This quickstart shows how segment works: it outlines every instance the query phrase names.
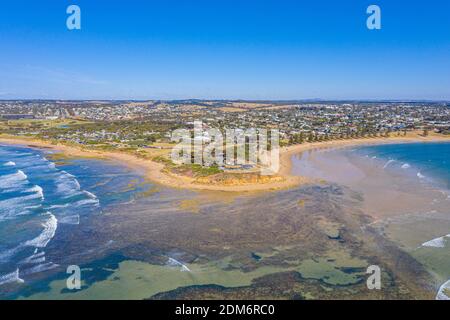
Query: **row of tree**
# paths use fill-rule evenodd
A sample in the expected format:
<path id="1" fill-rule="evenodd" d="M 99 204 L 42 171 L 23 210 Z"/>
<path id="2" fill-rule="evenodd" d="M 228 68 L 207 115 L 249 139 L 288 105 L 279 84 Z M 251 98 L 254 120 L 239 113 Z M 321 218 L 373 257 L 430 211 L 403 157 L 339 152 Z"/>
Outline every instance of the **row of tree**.
<path id="1" fill-rule="evenodd" d="M 331 134 L 327 133 L 323 134 L 318 134 L 312 131 L 308 132 L 303 132 L 292 134 L 289 138 L 289 144 L 300 144 L 306 142 L 315 142 L 335 140 L 362 138 L 386 137 L 390 137 L 393 131 L 389 130 L 383 131 L 384 132 L 364 129 L 355 131 L 349 129 L 344 133 L 339 133 Z M 407 130 L 397 131 L 397 135 L 400 136 L 401 135 L 406 136 Z"/>

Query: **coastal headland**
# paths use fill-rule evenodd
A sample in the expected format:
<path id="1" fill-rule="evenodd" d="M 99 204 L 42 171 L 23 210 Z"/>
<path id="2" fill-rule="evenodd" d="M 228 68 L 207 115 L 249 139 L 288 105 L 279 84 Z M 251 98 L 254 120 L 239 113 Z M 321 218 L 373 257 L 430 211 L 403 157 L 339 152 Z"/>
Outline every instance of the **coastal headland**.
<path id="1" fill-rule="evenodd" d="M 412 131 L 403 136 L 361 138 L 315 142 L 307 142 L 280 148 L 280 171 L 274 176 L 262 176 L 255 174 L 244 174 L 238 173 L 230 174 L 223 180 L 223 175 L 218 179 L 214 179 L 214 175 L 207 177 L 194 177 L 169 171 L 164 162 L 154 160 L 169 153 L 169 149 L 146 149 L 144 155 L 129 153 L 121 151 L 108 151 L 98 150 L 76 145 L 70 145 L 38 139 L 18 136 L 0 135 L 0 143 L 23 145 L 39 148 L 46 148 L 61 152 L 66 157 L 77 157 L 100 158 L 118 161 L 126 165 L 143 171 L 148 179 L 154 182 L 165 186 L 184 189 L 235 192 L 250 192 L 271 191 L 287 189 L 304 184 L 315 182 L 309 178 L 301 176 L 292 175 L 291 171 L 292 165 L 291 157 L 308 150 L 327 148 L 338 148 L 362 145 L 371 145 L 393 143 L 431 142 L 450 141 L 450 136 L 430 132 L 427 136 L 422 135 L 420 131 Z"/>
<path id="2" fill-rule="evenodd" d="M 71 242 L 71 253 L 78 255 L 81 243 L 84 248 L 96 248 L 83 258 L 86 263 L 102 264 L 108 259 L 98 248 L 98 244 L 107 244 L 114 239 L 107 249 L 124 255 L 111 277 L 114 281 L 99 279 L 88 288 L 80 292 L 81 297 L 123 298 L 123 292 L 117 287 L 126 286 L 140 287 L 134 282 L 138 274 L 153 284 L 132 292 L 134 298 L 180 298 L 222 297 L 236 298 L 262 296 L 266 292 L 277 292 L 270 295 L 292 299 L 294 292 L 302 292 L 302 297 L 309 299 L 316 297 L 329 298 L 344 296 L 349 297 L 406 299 L 415 297 L 432 299 L 443 281 L 432 278 L 426 268 L 389 238 L 379 232 L 377 217 L 366 210 L 364 201 L 354 197 L 354 192 L 343 187 L 304 178 L 297 188 L 279 182 L 284 190 L 252 195 L 250 187 L 256 184 L 236 186 L 215 185 L 215 190 L 195 182 L 195 178 L 184 176 L 182 181 L 190 181 L 195 188 L 180 181 L 171 172 L 167 172 L 165 164 L 152 159 L 167 153 L 168 149 L 149 149 L 146 157 L 122 151 L 104 151 L 32 139 L 3 136 L 0 143 L 22 145 L 29 147 L 59 151 L 45 157 L 55 162 L 81 158 L 109 159 L 137 169 L 155 182 L 180 189 L 161 188 L 159 196 L 136 202 L 132 208 L 127 204 L 127 211 L 120 206 L 104 215 L 93 216 L 70 234 L 71 239 L 81 239 Z M 449 141 L 447 137 L 431 133 L 427 137 L 409 131 L 405 137 L 351 139 L 308 143 L 282 148 L 280 154 L 281 165 L 280 176 L 294 176 L 296 155 L 306 151 L 346 148 L 357 145 Z M 375 292 L 366 290 L 364 278 L 366 266 L 375 264 L 382 266 L 385 291 Z M 192 193 L 182 189 L 238 191 L 237 187 L 247 192 L 245 196 L 240 197 L 244 192 L 226 192 L 234 201 L 210 201 L 211 193 L 223 196 L 221 192 L 199 192 L 193 200 Z M 57 247 L 58 240 L 64 240 L 65 232 L 58 232 L 51 256 L 68 260 L 67 247 Z M 43 293 L 38 292 L 31 298 L 60 297 L 60 289 Z M 168 257 L 181 261 L 192 272 L 179 272 Z M 86 238 L 85 229 L 96 229 L 95 237 Z M 260 183 L 258 191 L 269 191 L 268 184 Z M 52 286 L 64 285 L 64 281 L 52 281 Z M 56 260 L 63 266 L 66 260 Z M 173 178 L 178 184 L 169 183 Z"/>

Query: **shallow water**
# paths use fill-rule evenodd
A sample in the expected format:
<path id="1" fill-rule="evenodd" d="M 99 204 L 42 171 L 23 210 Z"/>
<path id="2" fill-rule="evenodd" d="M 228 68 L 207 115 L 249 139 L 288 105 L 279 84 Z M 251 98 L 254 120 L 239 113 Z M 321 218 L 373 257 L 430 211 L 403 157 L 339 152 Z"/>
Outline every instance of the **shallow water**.
<path id="1" fill-rule="evenodd" d="M 450 143 L 421 143 L 389 144 L 351 148 L 312 150 L 294 158 L 294 172 L 300 174 L 345 185 L 360 193 L 364 203 L 364 210 L 374 218 L 373 226 L 377 227 L 381 233 L 392 239 L 424 265 L 437 281 L 435 287 L 450 279 L 450 167 L 448 162 L 450 158 Z"/>

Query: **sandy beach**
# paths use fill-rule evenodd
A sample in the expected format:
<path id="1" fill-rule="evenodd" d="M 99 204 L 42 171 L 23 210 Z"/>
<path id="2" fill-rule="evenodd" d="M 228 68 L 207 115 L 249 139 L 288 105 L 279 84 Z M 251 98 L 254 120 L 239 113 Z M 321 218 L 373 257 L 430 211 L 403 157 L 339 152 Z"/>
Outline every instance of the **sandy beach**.
<path id="1" fill-rule="evenodd" d="M 323 294 L 331 299 L 347 289 L 375 298 L 365 288 L 365 282 L 358 282 L 360 276 L 357 270 L 373 262 L 365 257 L 377 257 L 381 249 L 383 254 L 375 261 L 395 273 L 397 283 L 407 283 L 411 291 L 406 295 L 397 295 L 393 290 L 381 293 L 394 298 L 422 297 L 431 299 L 434 295 L 434 288 L 424 290 L 423 283 L 431 283 L 426 274 L 403 255 L 400 262 L 396 260 L 400 251 L 394 246 L 385 244 L 384 239 L 364 229 L 379 226 L 366 224 L 382 217 L 365 211 L 365 202 L 351 200 L 352 192 L 343 192 L 331 185 L 319 185 L 311 184 L 278 192 L 262 192 L 269 190 L 266 184 L 238 186 L 244 191 L 253 191 L 258 187 L 261 193 L 255 196 L 247 192 L 242 198 L 240 192 L 202 192 L 192 201 L 192 193 L 185 189 L 212 190 L 199 185 L 184 184 L 189 178 L 178 179 L 163 172 L 164 165 L 121 152 L 108 152 L 84 150 L 75 146 L 68 146 L 30 139 L 2 137 L 0 143 L 21 145 L 60 151 L 69 158 L 86 158 L 107 159 L 119 162 L 144 172 L 153 181 L 180 189 L 162 188 L 156 197 L 144 197 L 134 204 L 128 204 L 109 210 L 108 214 L 93 216 L 70 233 L 59 232 L 53 243 L 65 243 L 66 235 L 70 240 L 70 250 L 66 246 L 47 248 L 52 257 L 68 259 L 72 257 L 69 252 L 78 258 L 80 248 L 92 252 L 84 257 L 85 261 L 94 265 L 102 265 L 110 262 L 102 250 L 121 250 L 126 256 L 114 270 L 114 282 L 99 278 L 88 289 L 79 292 L 85 297 L 124 298 L 122 286 L 137 288 L 135 298 L 148 298 L 158 293 L 171 295 L 183 294 L 184 290 L 192 290 L 191 285 L 201 283 L 216 284 L 231 288 L 238 286 L 253 286 L 253 279 L 277 273 L 299 272 L 311 282 L 316 281 L 321 285 L 309 286 L 303 290 L 319 297 Z M 441 137 L 430 137 L 426 139 L 405 137 L 407 139 L 364 139 L 305 144 L 281 149 L 281 175 L 295 178 L 297 168 L 296 155 L 309 150 L 322 154 L 347 146 L 421 141 L 439 141 Z M 188 274 L 166 266 L 163 257 L 174 255 L 172 248 L 177 248 L 174 257 L 188 266 L 195 278 L 184 278 Z M 42 293 L 38 291 L 31 298 L 62 298 L 59 285 L 66 282 L 51 281 L 52 287 L 57 289 Z M 250 271 L 222 270 L 230 257 L 234 257 Z M 142 287 L 135 280 L 139 270 L 146 270 L 141 274 L 153 285 Z M 210 194 L 231 197 L 233 201 L 209 201 Z M 275 286 L 294 283 L 291 276 L 273 281 Z M 194 256 L 208 257 L 209 261 L 201 265 L 201 273 Z M 236 186 L 225 187 L 218 185 L 216 190 L 239 191 Z M 261 267 L 251 253 L 268 261 Z M 190 291 L 194 298 L 205 291 L 200 288 Z M 340 167 L 331 161 L 327 168 L 339 171 Z M 96 230 L 95 236 L 86 237 L 86 230 Z M 306 177 L 303 183 L 316 181 Z M 305 258 L 312 251 L 314 259 Z M 288 184 L 280 183 L 280 187 L 289 188 Z M 373 220 L 367 219 L 367 214 L 373 214 Z M 62 261 L 54 259 L 63 266 L 67 260 Z M 285 260 L 292 261 L 292 265 L 285 265 Z M 430 237 L 422 237 L 427 240 L 435 236 L 434 232 Z M 152 282 L 156 279 L 163 279 L 160 283 Z M 163 266 L 154 262 L 162 260 Z M 322 289 L 325 284 L 328 290 Z"/>
<path id="2" fill-rule="evenodd" d="M 294 154 L 299 154 L 305 151 L 314 149 L 331 148 L 338 148 L 362 145 L 374 145 L 390 143 L 404 143 L 423 142 L 427 142 L 450 141 L 450 136 L 446 136 L 432 133 L 425 137 L 418 132 L 410 132 L 405 136 L 394 136 L 387 138 L 382 137 L 370 138 L 362 138 L 347 140 L 336 140 L 320 142 L 307 143 L 281 148 L 280 153 L 280 173 L 283 175 L 290 175 L 292 163 L 291 158 Z"/>
<path id="3" fill-rule="evenodd" d="M 450 141 L 450 137 L 431 133 L 426 137 L 421 136 L 418 132 L 411 132 L 406 136 L 394 136 L 387 138 L 382 137 L 372 138 L 363 138 L 348 140 L 337 140 L 321 142 L 307 143 L 280 148 L 280 168 L 278 176 L 282 177 L 281 181 L 276 181 L 264 183 L 251 183 L 238 185 L 202 184 L 197 183 L 194 178 L 178 175 L 172 173 L 164 172 L 164 165 L 160 163 L 147 159 L 143 159 L 131 154 L 120 152 L 115 152 L 92 150 L 88 150 L 80 147 L 67 145 L 58 143 L 56 144 L 46 141 L 30 138 L 11 136 L 0 136 L 0 143 L 23 145 L 39 148 L 47 148 L 58 151 L 69 157 L 84 157 L 108 159 L 118 161 L 128 166 L 144 171 L 147 178 L 159 184 L 175 188 L 198 190 L 223 191 L 230 192 L 249 192 L 272 191 L 287 189 L 300 185 L 313 182 L 310 178 L 292 175 L 291 171 L 292 167 L 292 156 L 308 150 L 323 148 L 337 148 L 361 145 L 370 145 L 390 143 L 427 142 L 446 141 Z"/>

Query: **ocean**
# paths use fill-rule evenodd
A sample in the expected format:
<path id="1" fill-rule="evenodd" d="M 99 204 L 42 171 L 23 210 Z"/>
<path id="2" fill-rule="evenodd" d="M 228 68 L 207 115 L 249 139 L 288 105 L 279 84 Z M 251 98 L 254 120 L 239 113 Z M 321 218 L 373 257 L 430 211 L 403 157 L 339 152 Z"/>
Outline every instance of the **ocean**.
<path id="1" fill-rule="evenodd" d="M 46 249 L 62 226 L 75 228 L 94 215 L 101 215 L 103 211 L 120 203 L 131 201 L 138 192 L 145 191 L 148 187 L 141 175 L 117 164 L 93 159 L 49 160 L 55 152 L 48 150 L 39 150 L 27 147 L 4 145 L 0 145 L 0 286 L 19 282 L 26 282 L 30 276 L 59 267 L 56 263 L 47 257 Z"/>
<path id="2" fill-rule="evenodd" d="M 406 173 L 428 182 L 433 183 L 446 190 L 450 190 L 450 143 L 444 142 L 437 142 L 435 143 L 418 143 L 396 144 L 390 144 L 362 147 L 358 149 L 358 152 L 370 158 L 384 160 L 383 166 L 385 169 L 389 167 L 395 169 L 401 169 Z"/>

